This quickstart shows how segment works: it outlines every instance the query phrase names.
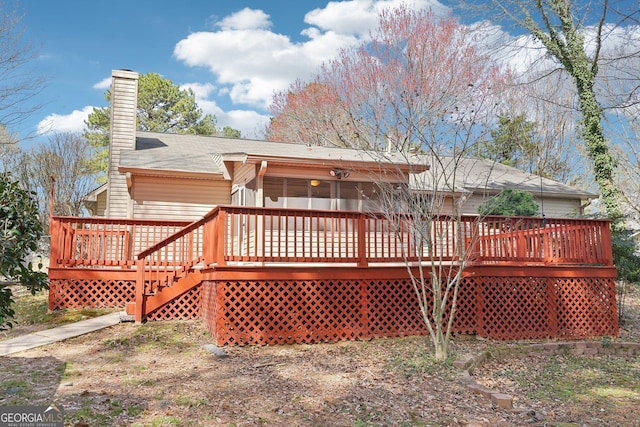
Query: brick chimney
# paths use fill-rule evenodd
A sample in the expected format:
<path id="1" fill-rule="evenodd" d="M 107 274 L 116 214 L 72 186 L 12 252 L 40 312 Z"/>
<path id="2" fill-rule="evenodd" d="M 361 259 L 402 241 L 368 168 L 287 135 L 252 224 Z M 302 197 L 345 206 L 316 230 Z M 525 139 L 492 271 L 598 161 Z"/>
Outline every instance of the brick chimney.
<path id="1" fill-rule="evenodd" d="M 120 154 L 122 150 L 135 150 L 138 77 L 138 73 L 127 70 L 113 70 L 111 88 L 111 108 L 109 146 L 108 183 L 106 217 L 132 218 L 132 204 L 127 185 L 126 176 L 118 171 L 120 160 Z"/>

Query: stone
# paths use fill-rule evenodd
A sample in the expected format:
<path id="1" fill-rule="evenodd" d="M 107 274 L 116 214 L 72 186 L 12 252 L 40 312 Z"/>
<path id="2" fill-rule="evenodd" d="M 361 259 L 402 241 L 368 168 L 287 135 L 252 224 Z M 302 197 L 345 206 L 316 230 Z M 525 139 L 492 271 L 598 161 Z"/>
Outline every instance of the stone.
<path id="1" fill-rule="evenodd" d="M 495 405 L 500 408 L 509 410 L 513 408 L 513 397 L 510 395 L 502 393 L 493 393 L 491 396 L 491 402 Z"/>
<path id="2" fill-rule="evenodd" d="M 460 381 L 465 384 L 473 384 L 475 383 L 475 379 L 471 376 L 468 370 L 465 370 L 460 377 Z"/>
<path id="3" fill-rule="evenodd" d="M 211 344 L 207 344 L 203 346 L 205 349 L 219 358 L 225 358 L 229 356 L 222 350 L 222 349 L 215 345 Z"/>

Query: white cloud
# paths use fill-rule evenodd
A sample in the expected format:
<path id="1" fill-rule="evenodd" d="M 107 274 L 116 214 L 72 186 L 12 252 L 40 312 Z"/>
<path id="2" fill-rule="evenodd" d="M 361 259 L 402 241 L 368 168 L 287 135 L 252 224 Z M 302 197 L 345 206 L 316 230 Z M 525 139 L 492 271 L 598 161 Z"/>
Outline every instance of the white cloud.
<path id="1" fill-rule="evenodd" d="M 205 99 L 215 92 L 216 86 L 210 83 L 187 83 L 180 85 L 180 90 L 184 90 L 190 89 L 194 92 L 196 100 L 199 103 L 201 99 Z"/>
<path id="2" fill-rule="evenodd" d="M 264 131 L 269 121 L 269 116 L 261 114 L 255 111 L 247 110 L 233 110 L 227 112 L 220 116 L 217 116 L 220 128 L 227 126 L 240 130 L 242 137 L 247 138 L 260 139 L 263 137 Z"/>
<path id="3" fill-rule="evenodd" d="M 95 89 L 103 90 L 110 89 L 112 78 L 108 77 L 93 85 L 92 88 Z"/>
<path id="4" fill-rule="evenodd" d="M 505 34 L 502 41 L 504 48 L 502 49 L 503 59 L 516 74 L 523 74 L 534 70 L 531 68 L 544 69 L 549 69 L 553 67 L 553 60 L 547 56 L 546 50 L 538 40 L 529 35 L 525 35 L 514 38 L 507 42 L 509 36 Z"/>
<path id="5" fill-rule="evenodd" d="M 217 127 L 221 129 L 228 126 L 241 131 L 242 137 L 261 137 L 268 121 L 270 117 L 251 110 L 239 110 L 225 111 L 219 106 L 215 100 L 210 99 L 210 97 L 218 95 L 216 86 L 210 83 L 188 83 L 181 85 L 181 89 L 189 88 L 193 90 L 198 105 L 205 114 L 211 114 L 216 117 Z"/>
<path id="6" fill-rule="evenodd" d="M 69 114 L 65 115 L 55 114 L 51 114 L 39 122 L 37 126 L 37 131 L 39 135 L 44 135 L 59 132 L 72 132 L 70 133 L 81 132 L 84 128 L 84 122 L 95 107 L 91 106 L 87 106 L 80 110 L 75 110 Z"/>
<path id="7" fill-rule="evenodd" d="M 260 29 L 265 30 L 271 28 L 271 23 L 268 15 L 261 10 L 254 10 L 247 7 L 223 19 L 216 24 L 218 26 L 224 31 L 231 30 L 249 30 Z"/>
<path id="8" fill-rule="evenodd" d="M 174 49 L 174 55 L 178 60 L 191 67 L 204 67 L 212 73 L 214 83 L 218 86 L 219 94 L 227 94 L 234 105 L 244 105 L 264 112 L 270 105 L 274 92 L 286 89 L 294 80 L 310 78 L 317 71 L 322 63 L 334 57 L 340 49 L 353 45 L 362 39 L 377 22 L 378 13 L 383 9 L 400 5 L 403 0 L 352 0 L 340 2 L 330 2 L 323 8 L 310 11 L 303 19 L 309 26 L 300 33 L 305 39 L 295 42 L 291 37 L 271 31 L 271 22 L 268 15 L 261 10 L 246 8 L 216 22 L 219 31 L 195 32 L 177 43 Z M 409 6 L 418 9 L 431 7 L 443 13 L 446 9 L 435 0 L 416 0 Z"/>
<path id="9" fill-rule="evenodd" d="M 298 77 L 308 77 L 311 71 L 316 69 L 324 59 L 319 51 L 311 45 L 296 45 L 286 36 L 263 30 L 235 30 L 231 31 L 207 32 L 193 33 L 176 45 L 174 52 L 176 58 L 190 66 L 202 66 L 208 68 L 220 85 L 227 85 L 233 104 L 243 104 L 263 109 L 269 105 L 273 91 L 285 89 L 287 85 Z"/>
<path id="10" fill-rule="evenodd" d="M 360 37 L 366 37 L 371 29 L 377 25 L 378 17 L 379 13 L 386 9 L 396 8 L 404 4 L 415 9 L 421 9 L 432 8 L 436 14 L 444 14 L 448 9 L 435 0 L 416 0 L 409 4 L 404 0 L 351 0 L 349 1 L 334 1 L 330 2 L 323 8 L 315 9 L 306 14 L 304 21 L 308 24 L 315 26 L 324 31 L 333 31 L 337 33 L 356 35 Z"/>

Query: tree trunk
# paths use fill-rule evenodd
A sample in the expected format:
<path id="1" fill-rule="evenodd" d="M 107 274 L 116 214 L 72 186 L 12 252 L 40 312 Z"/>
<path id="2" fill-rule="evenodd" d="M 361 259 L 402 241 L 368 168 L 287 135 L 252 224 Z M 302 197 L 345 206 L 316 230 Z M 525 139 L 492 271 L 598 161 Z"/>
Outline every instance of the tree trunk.
<path id="1" fill-rule="evenodd" d="M 435 356 L 435 360 L 439 362 L 445 362 L 448 357 L 448 346 L 446 341 L 442 333 L 442 328 L 440 325 L 438 333 L 438 337 L 435 341 L 434 344 Z"/>
<path id="2" fill-rule="evenodd" d="M 601 194 L 601 199 L 605 206 L 607 215 L 613 219 L 620 218 L 621 212 L 618 203 L 619 193 L 614 181 L 616 162 L 610 153 L 601 122 L 602 118 L 602 111 L 596 100 L 593 88 L 593 78 L 580 73 L 574 76 L 578 89 L 580 108 L 583 114 L 583 128 L 582 133 L 587 149 L 587 153 L 593 164 L 594 176 Z"/>

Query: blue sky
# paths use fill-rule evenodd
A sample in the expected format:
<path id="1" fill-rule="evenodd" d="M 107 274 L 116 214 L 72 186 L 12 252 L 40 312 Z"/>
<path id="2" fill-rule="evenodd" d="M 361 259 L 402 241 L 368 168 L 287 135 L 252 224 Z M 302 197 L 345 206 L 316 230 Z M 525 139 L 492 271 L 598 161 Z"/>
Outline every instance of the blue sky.
<path id="1" fill-rule="evenodd" d="M 45 105 L 18 129 L 21 136 L 54 131 L 81 131 L 84 120 L 93 107 L 105 107 L 104 93 L 110 82 L 111 70 L 124 68 L 142 73 L 155 72 L 181 86 L 194 88 L 200 108 L 216 116 L 220 127 L 228 125 L 241 130 L 245 137 L 258 137 L 268 119 L 267 107 L 274 91 L 285 89 L 294 79 L 310 77 L 322 62 L 333 57 L 338 50 L 361 40 L 375 24 L 379 10 L 400 4 L 403 0 L 285 1 L 155 0 L 110 0 L 101 4 L 84 0 L 32 1 L 22 0 L 18 8 L 24 15 L 25 38 L 33 44 L 39 55 L 35 65 L 49 78 L 49 83 L 37 100 Z M 421 8 L 432 6 L 443 13 L 446 9 L 434 0 L 411 0 L 412 7 Z M 635 8 L 635 1 L 623 0 Z"/>
<path id="2" fill-rule="evenodd" d="M 86 116 L 93 106 L 105 106 L 104 95 L 113 69 L 130 69 L 142 74 L 152 72 L 158 73 L 179 85 L 192 87 L 197 93 L 199 104 L 204 110 L 215 114 L 220 126 L 229 125 L 242 130 L 244 136 L 253 136 L 264 124 L 269 116 L 266 107 L 274 91 L 283 89 L 297 77 L 309 77 L 323 61 L 330 58 L 340 48 L 356 42 L 374 23 L 379 9 L 401 2 L 397 1 L 354 1 L 332 2 L 315 0 L 295 1 L 150 1 L 112 0 L 99 4 L 83 0 L 23 1 L 18 7 L 24 14 L 25 37 L 36 47 L 39 54 L 37 65 L 50 80 L 39 99 L 45 106 L 22 126 L 21 134 L 49 131 L 79 131 Z M 431 0 L 418 0 L 415 7 L 429 6 Z"/>

